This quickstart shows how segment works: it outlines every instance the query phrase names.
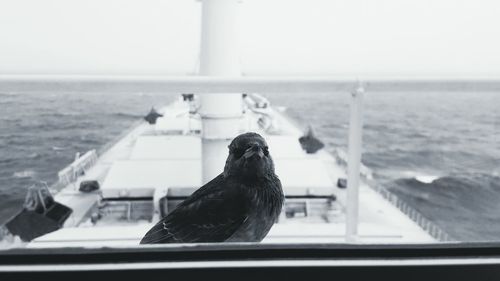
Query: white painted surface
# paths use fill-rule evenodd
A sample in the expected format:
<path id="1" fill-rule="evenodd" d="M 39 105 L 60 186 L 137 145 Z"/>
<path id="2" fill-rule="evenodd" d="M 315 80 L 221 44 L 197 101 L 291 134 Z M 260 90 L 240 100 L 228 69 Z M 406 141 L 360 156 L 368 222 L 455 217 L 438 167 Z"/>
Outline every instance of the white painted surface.
<path id="1" fill-rule="evenodd" d="M 279 177 L 285 189 L 285 193 L 301 195 L 307 194 L 307 189 L 312 191 L 314 190 L 318 192 L 321 190 L 324 192 L 330 190 L 329 194 L 332 194 L 331 190 L 334 186 L 327 172 L 326 167 L 319 159 L 281 159 L 279 158 L 274 160 L 276 173 Z"/>
<path id="2" fill-rule="evenodd" d="M 144 235 L 154 224 L 145 222 L 141 222 L 133 225 L 126 225 L 95 227 L 65 228 L 36 239 L 28 246 L 32 248 L 55 247 L 95 247 L 106 246 L 123 247 L 137 245 Z M 342 224 L 301 223 L 290 222 L 275 224 L 267 236 L 262 243 L 345 243 L 345 228 Z M 435 241 L 429 236 L 421 233 L 402 232 L 397 223 L 391 226 L 375 223 L 377 222 L 361 222 L 359 228 L 360 243 L 390 244 L 397 243 L 431 243 Z M 405 228 L 405 223 L 401 222 Z"/>
<path id="3" fill-rule="evenodd" d="M 268 145 L 270 153 L 273 159 L 286 159 L 301 158 L 310 157 L 310 155 L 307 155 L 303 149 L 302 149 L 298 140 L 299 136 L 286 136 L 274 135 L 270 135 L 266 137 L 266 141 Z"/>
<path id="4" fill-rule="evenodd" d="M 129 94 L 135 94 L 139 92 L 162 93 L 215 93 L 234 92 L 247 93 L 251 92 L 270 93 L 281 93 L 292 94 L 310 92 L 340 94 L 351 90 L 358 83 L 359 79 L 349 77 L 327 76 L 310 76 L 306 77 L 282 76 L 267 77 L 261 76 L 229 77 L 179 76 L 154 76 L 84 75 L 6 75 L 0 74 L 0 86 L 3 91 L 18 92 L 35 92 L 46 91 L 64 93 L 76 91 L 80 93 L 94 92 Z M 435 77 L 406 77 L 402 76 L 389 79 L 384 76 L 362 76 L 362 82 L 368 85 L 367 90 L 374 93 L 397 89 L 406 92 L 411 92 L 423 88 L 438 94 L 441 90 L 460 92 L 469 90 L 474 91 L 490 91 L 498 89 L 497 79 L 493 77 L 486 77 L 474 79 L 461 78 L 439 79 Z"/>
<path id="5" fill-rule="evenodd" d="M 130 160 L 164 160 L 171 159 L 169 160 L 178 159 L 201 159 L 201 139 L 197 136 L 178 136 L 166 135 L 154 136 L 149 135 L 147 136 L 140 136 L 137 140 L 133 148 L 130 156 Z"/>
<path id="6" fill-rule="evenodd" d="M 321 267 L 358 267 L 363 266 L 367 267 L 386 266 L 438 266 L 449 265 L 455 267 L 461 265 L 465 266 L 476 265 L 500 265 L 500 259 L 495 257 L 478 257 L 470 258 L 442 257 L 440 258 L 425 259 L 407 258 L 375 259 L 371 258 L 347 259 L 287 259 L 257 260 L 205 261 L 204 262 L 194 261 L 170 262 L 172 261 L 160 262 L 124 263 L 102 263 L 90 264 L 26 265 L 0 265 L 0 272 L 25 272 L 29 271 L 46 272 L 90 271 L 95 270 L 150 270 L 159 269 L 163 270 L 168 269 L 221 268 L 225 269 L 236 268 L 270 268 L 277 267 L 281 268 L 285 267 L 289 268 L 306 267 L 316 268 Z M 183 247 L 189 247 L 193 244 L 184 244 Z M 159 247 L 165 247 L 164 244 Z"/>
<path id="7" fill-rule="evenodd" d="M 102 186 L 103 197 L 152 197 L 154 193 L 154 188 L 179 187 L 199 187 L 201 184 L 201 160 L 160 160 L 156 161 L 150 160 L 132 160 L 130 161 L 117 161 L 112 165 L 108 174 Z"/>
<path id="8" fill-rule="evenodd" d="M 202 128 L 200 119 L 190 116 L 186 114 L 182 116 L 166 116 L 158 118 L 154 127 L 155 131 L 160 134 L 164 133 L 177 134 L 181 133 L 183 134 L 187 134 L 191 132 L 201 131 Z"/>

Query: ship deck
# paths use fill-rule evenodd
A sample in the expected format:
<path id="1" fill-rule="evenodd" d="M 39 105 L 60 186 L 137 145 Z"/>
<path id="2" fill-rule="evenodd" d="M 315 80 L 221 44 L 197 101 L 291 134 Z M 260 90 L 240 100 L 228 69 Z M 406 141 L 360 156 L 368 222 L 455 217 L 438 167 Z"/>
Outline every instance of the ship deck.
<path id="1" fill-rule="evenodd" d="M 154 211 L 158 208 L 158 198 L 171 193 L 188 195 L 202 184 L 201 167 L 201 138 L 199 133 L 201 126 L 199 118 L 191 114 L 185 103 L 178 101 L 162 109 L 164 116 L 154 125 L 143 123 L 134 127 L 123 135 L 101 155 L 93 166 L 54 196 L 57 201 L 73 209 L 72 214 L 61 229 L 37 238 L 30 243 L 27 247 L 124 247 L 138 244 L 143 235 L 158 221 L 159 215 L 156 210 L 151 220 L 136 219 L 91 221 L 92 215 L 104 201 L 118 201 L 122 202 L 152 198 Z M 337 179 L 346 177 L 345 169 L 332 154 L 324 150 L 311 154 L 304 153 L 297 139 L 304 134 L 280 109 L 268 108 L 274 123 L 279 125 L 279 131 L 263 130 L 258 124 L 259 114 L 248 110 L 243 119 L 246 129 L 260 133 L 268 143 L 270 152 L 275 162 L 276 172 L 280 178 L 287 196 L 305 196 L 300 202 L 310 209 L 315 203 L 308 196 L 334 196 L 337 200 L 329 207 L 327 219 L 311 215 L 288 217 L 283 213 L 278 223 L 274 225 L 263 243 L 346 243 L 345 222 L 346 190 L 337 187 Z M 359 233 L 356 243 L 378 244 L 431 243 L 436 241 L 430 234 L 365 183 L 361 183 L 359 197 Z M 84 193 L 78 191 L 79 183 L 85 180 L 97 180 L 102 187 L 99 191 Z"/>

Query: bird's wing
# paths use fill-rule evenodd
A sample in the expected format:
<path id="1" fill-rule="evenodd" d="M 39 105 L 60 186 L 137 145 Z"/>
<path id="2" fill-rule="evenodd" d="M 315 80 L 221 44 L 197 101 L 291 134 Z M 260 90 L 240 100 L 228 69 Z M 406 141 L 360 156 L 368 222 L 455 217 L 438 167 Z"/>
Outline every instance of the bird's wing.
<path id="1" fill-rule="evenodd" d="M 161 243 L 181 243 L 204 242 L 221 242 L 227 239 L 237 230 L 247 217 L 245 201 L 241 195 L 234 187 L 229 186 L 224 180 L 222 175 L 220 175 L 199 189 L 183 202 L 173 211 L 163 219 L 158 222 L 144 237 L 141 241 L 141 244 Z"/>

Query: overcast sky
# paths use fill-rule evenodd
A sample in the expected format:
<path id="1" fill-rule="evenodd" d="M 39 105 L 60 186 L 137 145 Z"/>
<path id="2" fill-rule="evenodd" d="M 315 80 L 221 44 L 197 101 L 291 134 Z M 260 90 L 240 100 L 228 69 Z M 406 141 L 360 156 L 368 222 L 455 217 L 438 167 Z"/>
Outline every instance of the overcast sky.
<path id="1" fill-rule="evenodd" d="M 241 62 L 244 75 L 315 75 L 413 77 L 465 77 L 500 78 L 500 1 L 490 0 L 244 0 L 241 5 Z M 194 74 L 197 70 L 199 47 L 200 2 L 192 0 L 0 0 L 0 74 L 148 74 L 152 75 L 171 74 Z"/>

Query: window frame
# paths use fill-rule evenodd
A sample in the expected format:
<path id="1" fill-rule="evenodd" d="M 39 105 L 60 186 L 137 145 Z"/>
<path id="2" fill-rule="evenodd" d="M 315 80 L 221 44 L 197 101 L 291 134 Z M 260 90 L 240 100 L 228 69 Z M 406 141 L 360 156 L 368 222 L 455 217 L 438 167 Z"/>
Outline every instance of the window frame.
<path id="1" fill-rule="evenodd" d="M 249 270 L 260 276 L 284 270 L 299 274 L 304 273 L 353 274 L 353 276 L 372 276 L 400 277 L 410 281 L 415 277 L 434 277 L 439 276 L 452 277 L 458 280 L 465 278 L 477 278 L 479 273 L 483 278 L 500 276 L 500 243 L 486 242 L 469 243 L 366 245 L 342 244 L 281 244 L 235 243 L 146 245 L 123 248 L 104 247 L 100 248 L 18 248 L 0 251 L 0 276 L 52 276 L 65 277 L 80 272 L 92 275 L 112 274 L 125 277 L 129 274 L 177 274 L 181 276 L 197 274 L 203 274 L 207 276 L 235 276 Z"/>

